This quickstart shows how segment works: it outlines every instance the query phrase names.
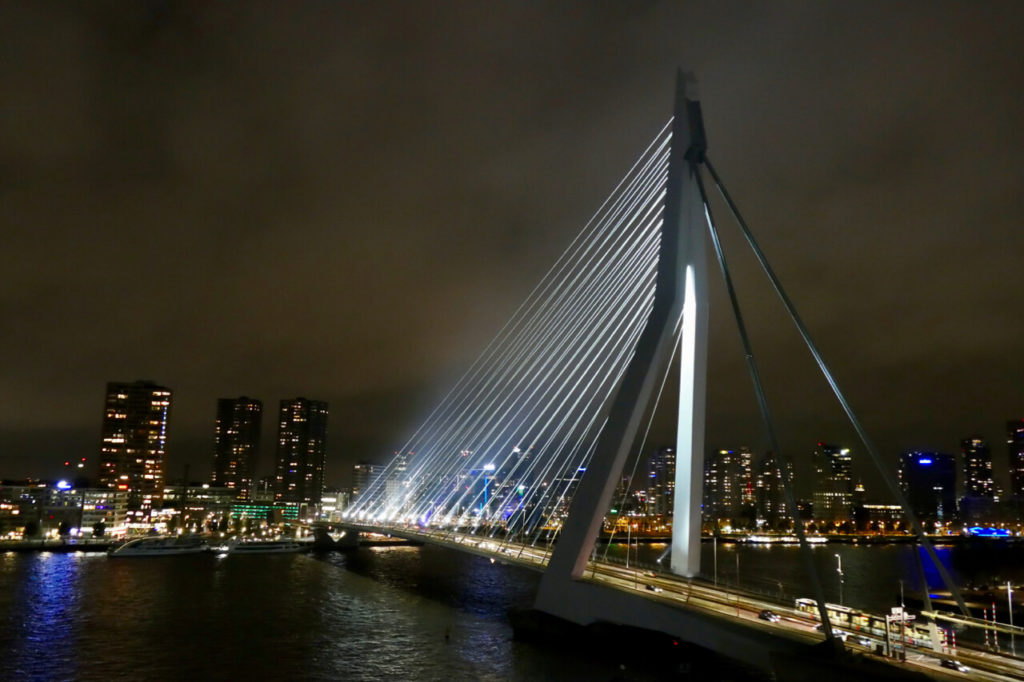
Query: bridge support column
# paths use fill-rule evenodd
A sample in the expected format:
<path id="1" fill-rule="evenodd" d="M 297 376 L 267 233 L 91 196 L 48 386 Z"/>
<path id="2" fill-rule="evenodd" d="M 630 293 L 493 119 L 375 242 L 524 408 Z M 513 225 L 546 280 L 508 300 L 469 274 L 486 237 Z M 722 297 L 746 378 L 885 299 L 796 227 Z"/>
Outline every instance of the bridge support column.
<path id="1" fill-rule="evenodd" d="M 682 395 L 676 466 L 676 494 L 672 556 L 673 570 L 691 576 L 700 569 L 700 511 L 703 471 L 704 402 L 706 359 L 707 309 L 705 248 L 706 218 L 696 174 L 704 158 L 706 146 L 699 102 L 689 96 L 693 90 L 692 79 L 678 72 L 675 107 L 654 303 L 620 387 L 609 408 L 607 421 L 572 503 L 540 587 L 536 608 L 556 614 L 569 583 L 582 577 L 609 508 L 613 490 L 636 439 L 638 429 L 666 370 L 675 344 L 675 332 L 688 300 L 683 336 Z"/>
<path id="2" fill-rule="evenodd" d="M 693 235 L 691 264 L 687 267 L 681 338 L 680 386 L 673 513 L 673 525 L 670 562 L 671 572 L 685 576 L 695 576 L 701 571 L 700 552 L 703 490 L 704 486 L 704 452 L 707 344 L 709 317 L 704 232 Z"/>

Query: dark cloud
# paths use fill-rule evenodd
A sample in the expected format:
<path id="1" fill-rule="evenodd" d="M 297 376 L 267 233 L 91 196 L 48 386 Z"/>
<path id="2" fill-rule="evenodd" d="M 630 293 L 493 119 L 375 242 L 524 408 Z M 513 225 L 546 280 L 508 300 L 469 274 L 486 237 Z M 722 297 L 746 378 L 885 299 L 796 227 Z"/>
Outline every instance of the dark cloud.
<path id="1" fill-rule="evenodd" d="M 94 452 L 105 381 L 152 378 L 176 389 L 169 460 L 206 470 L 216 397 L 246 393 L 268 402 L 297 395 L 331 401 L 331 482 L 340 482 L 349 462 L 388 453 L 515 308 L 667 118 L 675 66 L 698 71 L 712 155 L 809 326 L 888 457 L 914 444 L 953 451 L 959 437 L 980 430 L 999 449 L 1003 420 L 1024 414 L 1021 299 L 1022 131 L 1022 8 L 1006 2 L 879 5 L 608 3 L 295 4 L 109 3 L 58 5 L 6 3 L 0 13 L 0 205 L 1 314 L 0 459 L 6 474 L 42 473 L 67 452 Z M 747 256 L 735 255 L 736 278 L 783 433 L 794 452 L 806 452 L 816 438 L 853 441 L 815 372 Z M 726 300 L 716 294 L 709 435 L 714 444 L 762 444 Z"/>

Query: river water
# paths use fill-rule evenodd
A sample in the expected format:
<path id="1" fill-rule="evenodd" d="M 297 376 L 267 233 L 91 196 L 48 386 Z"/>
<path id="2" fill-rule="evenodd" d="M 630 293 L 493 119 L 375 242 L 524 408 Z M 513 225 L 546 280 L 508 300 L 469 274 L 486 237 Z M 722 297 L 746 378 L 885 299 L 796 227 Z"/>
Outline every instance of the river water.
<path id="1" fill-rule="evenodd" d="M 860 545 L 839 543 L 812 545 L 813 561 L 821 580 L 826 600 L 877 613 L 885 613 L 899 604 L 901 586 L 907 594 L 920 593 L 923 573 L 932 592 L 944 589 L 940 574 L 925 552 L 911 544 Z M 702 575 L 724 587 L 740 584 L 744 589 L 789 602 L 798 597 L 813 597 L 798 545 L 757 544 L 705 541 L 702 545 Z M 1017 589 L 1024 581 L 1024 544 L 990 539 L 978 539 L 970 542 L 935 546 L 937 556 L 955 582 L 961 586 L 996 586 L 1011 581 Z M 656 559 L 664 552 L 665 544 L 633 544 L 629 558 L 645 567 L 657 567 Z M 607 555 L 622 563 L 626 556 L 625 543 L 608 547 Z"/>
<path id="2" fill-rule="evenodd" d="M 624 673 L 615 652 L 572 652 L 513 640 L 506 610 L 531 605 L 540 575 L 438 547 L 365 548 L 351 554 L 244 556 L 218 558 L 213 555 L 111 560 L 102 554 L 0 553 L 0 679 L 25 680 L 449 680 L 664 680 L 665 670 L 632 666 Z M 897 603 L 901 578 L 911 587 L 917 573 L 913 547 L 902 545 L 863 547 L 831 544 L 814 549 L 829 599 L 838 599 L 837 553 L 842 556 L 845 599 L 879 611 Z M 778 592 L 785 599 L 808 595 L 796 548 L 704 544 L 704 571 L 713 579 L 716 565 L 720 584 L 734 584 L 738 555 L 740 583 L 768 594 Z M 1024 552 L 1016 545 L 991 544 L 985 550 L 943 547 L 939 553 L 960 579 L 1024 579 Z M 631 548 L 631 561 L 652 562 L 664 547 L 643 545 Z M 608 550 L 624 561 L 624 545 Z"/>
<path id="3" fill-rule="evenodd" d="M 622 679 L 617 661 L 583 652 L 575 654 L 513 640 L 506 610 L 513 606 L 530 606 L 540 575 L 434 547 L 365 548 L 354 554 L 234 556 L 219 559 L 212 555 L 110 560 L 103 554 L 0 553 L 0 680 L 443 680 L 658 680 L 658 671 L 631 671 Z"/>

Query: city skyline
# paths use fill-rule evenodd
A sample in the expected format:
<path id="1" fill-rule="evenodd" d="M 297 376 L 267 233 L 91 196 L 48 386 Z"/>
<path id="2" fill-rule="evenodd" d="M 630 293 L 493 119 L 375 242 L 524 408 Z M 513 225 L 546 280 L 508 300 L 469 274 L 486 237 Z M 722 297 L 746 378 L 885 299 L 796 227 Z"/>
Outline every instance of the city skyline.
<path id="1" fill-rule="evenodd" d="M 315 454 L 314 459 L 301 465 L 316 474 L 321 489 L 358 488 L 360 479 L 351 466 L 326 476 L 326 403 L 302 398 L 280 400 L 280 418 L 269 427 L 274 429 L 276 447 L 261 448 L 262 401 L 248 396 L 217 399 L 207 463 L 202 461 L 197 471 L 180 476 L 165 469 L 165 444 L 169 437 L 170 388 L 145 379 L 132 382 L 108 382 L 98 457 L 82 457 L 77 471 L 72 468 L 75 458 L 47 462 L 40 472 L 21 477 L 0 470 L 0 480 L 39 479 L 93 480 L 106 486 L 105 470 L 111 438 L 120 435 L 121 422 L 128 415 L 116 413 L 127 403 L 147 402 L 150 391 L 158 391 L 158 400 L 165 401 L 158 430 L 160 441 L 158 472 L 162 480 L 204 482 L 237 490 L 240 499 L 247 499 L 259 481 L 274 479 L 273 490 L 281 489 L 287 453 L 298 455 L 285 441 L 306 439 L 304 423 L 296 432 L 293 419 L 314 421 L 308 454 Z M 990 439 L 977 433 L 959 439 L 959 448 L 932 450 L 909 448 L 886 460 L 894 480 L 899 476 L 907 455 L 938 454 L 956 461 L 957 496 L 1021 496 L 1014 482 L 1014 464 L 1021 462 L 1024 418 L 1005 421 L 1006 432 L 994 440 L 997 445 L 1006 440 L 1006 450 L 997 447 L 993 454 Z M 889 496 L 865 452 L 820 441 L 789 454 L 789 465 L 795 473 L 796 494 L 809 499 L 833 490 L 837 472 L 847 499 L 853 492 L 854 482 L 862 486 L 864 479 L 872 481 L 871 501 Z M 755 452 L 745 445 L 708 443 L 705 447 L 705 465 L 719 455 L 739 453 L 749 474 L 771 456 L 771 451 Z M 398 451 L 377 457 L 357 459 L 353 466 L 368 465 L 382 470 Z M 674 453 L 674 446 L 661 445 L 635 455 L 643 462 L 664 452 Z M 135 420 L 146 418 L 138 408 Z"/>
<path id="2" fill-rule="evenodd" d="M 694 68 L 699 78 L 711 154 L 886 460 L 910 449 L 956 453 L 961 438 L 977 432 L 990 443 L 1002 487 L 1004 422 L 1024 414 L 1018 351 L 1024 323 L 1013 314 L 1023 279 L 1010 256 L 1024 247 L 1020 230 L 1021 66 L 1014 57 L 1022 11 L 943 4 L 919 8 L 766 8 L 575 8 L 571 22 L 554 9 L 533 9 L 539 17 L 503 6 L 486 18 L 458 8 L 409 8 L 401 49 L 393 49 L 391 16 L 376 8 L 297 11 L 285 21 L 271 10 L 133 8 L 119 21 L 108 8 L 17 8 L 1 32 L 17 56 L 3 141 L 6 215 L 3 242 L 7 369 L 0 381 L 0 472 L 43 476 L 52 462 L 98 456 L 99 387 L 109 380 L 153 377 L 176 392 L 167 448 L 167 477 L 210 469 L 212 406 L 223 395 L 316 395 L 332 405 L 326 480 L 360 460 L 380 461 L 397 448 L 516 307 L 668 116 L 674 67 Z M 785 450 L 796 455 L 823 438 L 864 453 L 773 302 L 739 259 L 735 273 Z M 713 292 L 708 444 L 766 450 L 721 287 Z M 268 60 L 256 38 L 265 35 L 289 47 Z M 267 472 L 272 455 L 265 447 L 257 470 Z M 273 442 L 272 424 L 264 420 L 263 443 Z M 530 59 L 518 48 L 531 35 Z"/>

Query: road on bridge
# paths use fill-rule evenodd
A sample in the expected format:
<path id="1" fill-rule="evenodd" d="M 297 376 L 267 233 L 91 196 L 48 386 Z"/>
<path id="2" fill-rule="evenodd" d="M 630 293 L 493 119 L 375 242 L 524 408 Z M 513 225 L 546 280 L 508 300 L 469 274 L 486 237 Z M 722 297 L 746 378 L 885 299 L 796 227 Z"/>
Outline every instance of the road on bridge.
<path id="1" fill-rule="evenodd" d="M 777 635 L 813 644 L 824 640 L 817 621 L 805 612 L 743 591 L 716 586 L 702 579 L 692 579 L 599 561 L 590 561 L 583 579 L 606 587 L 630 592 L 644 598 L 658 600 L 671 605 L 742 622 L 745 626 L 767 629 Z M 393 535 L 475 554 L 496 563 L 515 565 L 537 571 L 544 571 L 552 549 L 456 531 L 410 526 L 370 526 L 347 524 L 361 532 Z M 1024 680 L 1024 660 L 1010 655 L 964 647 L 958 649 L 955 656 L 915 646 L 908 642 L 905 665 L 918 669 L 932 677 L 939 676 L 951 679 L 991 680 L 995 682 Z M 893 663 L 891 658 L 876 654 L 877 647 L 884 644 L 883 639 L 862 633 L 840 632 L 850 650 Z M 969 669 L 963 672 L 942 666 L 944 660 L 956 660 Z"/>

